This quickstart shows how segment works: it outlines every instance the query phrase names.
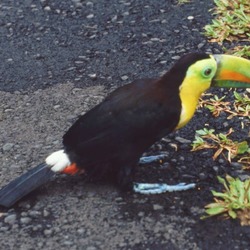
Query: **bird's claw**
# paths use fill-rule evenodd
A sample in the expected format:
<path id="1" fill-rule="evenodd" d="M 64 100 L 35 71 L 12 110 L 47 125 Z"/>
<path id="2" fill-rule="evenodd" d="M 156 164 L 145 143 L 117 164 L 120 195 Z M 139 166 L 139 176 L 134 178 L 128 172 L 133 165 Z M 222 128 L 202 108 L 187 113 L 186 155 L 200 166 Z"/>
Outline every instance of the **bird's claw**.
<path id="1" fill-rule="evenodd" d="M 196 184 L 193 183 L 189 184 L 184 183 L 180 183 L 176 185 L 168 185 L 164 183 L 160 184 L 162 183 L 134 183 L 134 184 L 133 188 L 134 192 L 144 194 L 160 194 L 165 192 L 182 191 L 188 190 L 194 188 L 195 188 Z"/>

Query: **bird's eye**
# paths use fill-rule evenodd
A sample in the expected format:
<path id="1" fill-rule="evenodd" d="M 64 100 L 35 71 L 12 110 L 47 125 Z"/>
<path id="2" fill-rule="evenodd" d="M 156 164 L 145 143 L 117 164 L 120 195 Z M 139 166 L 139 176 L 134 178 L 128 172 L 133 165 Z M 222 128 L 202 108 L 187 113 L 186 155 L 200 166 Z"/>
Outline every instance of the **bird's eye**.
<path id="1" fill-rule="evenodd" d="M 203 73 L 205 77 L 207 77 L 211 75 L 212 71 L 212 69 L 210 68 L 206 68 Z"/>

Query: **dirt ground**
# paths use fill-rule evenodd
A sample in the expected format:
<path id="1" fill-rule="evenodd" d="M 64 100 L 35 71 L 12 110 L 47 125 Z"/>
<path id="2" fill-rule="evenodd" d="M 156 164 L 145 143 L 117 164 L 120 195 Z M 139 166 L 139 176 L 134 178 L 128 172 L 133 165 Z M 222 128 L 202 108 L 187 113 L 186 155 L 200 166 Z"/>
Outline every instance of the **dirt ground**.
<path id="1" fill-rule="evenodd" d="M 213 7 L 212 1 L 195 1 L 178 7 L 175 1 L 152 0 L 138 1 L 93 0 L 89 1 L 74 0 L 70 1 L 24 0 L 11 1 L 3 0 L 0 4 L 0 34 L 1 53 L 0 76 L 0 185 L 3 186 L 28 169 L 43 161 L 46 156 L 61 147 L 61 137 L 77 117 L 101 101 L 112 89 L 138 78 L 157 76 L 168 69 L 179 56 L 191 51 L 201 51 L 211 53 L 222 53 L 218 45 L 208 43 L 201 33 L 204 26 L 212 20 L 208 10 Z M 190 152 L 195 130 L 206 127 L 213 128 L 219 132 L 227 132 L 231 126 L 235 129 L 234 140 L 248 140 L 249 127 L 241 128 L 241 120 L 237 119 L 227 120 L 225 113 L 215 119 L 206 109 L 199 109 L 194 118 L 185 128 L 164 138 L 153 146 L 146 154 L 168 153 L 167 159 L 162 163 L 139 166 L 135 181 L 177 183 L 182 182 L 197 183 L 197 188 L 189 191 L 152 195 L 142 195 L 131 193 L 121 193 L 116 187 L 103 183 L 88 183 L 81 177 L 60 176 L 52 182 L 29 195 L 11 209 L 0 208 L 0 240 L 2 249 L 131 249 L 135 250 L 146 249 L 250 249 L 250 228 L 241 226 L 238 220 L 224 220 L 220 218 L 199 219 L 204 213 L 203 206 L 212 201 L 211 189 L 221 189 L 215 176 L 227 173 L 249 179 L 249 173 L 236 164 L 230 164 L 222 157 L 215 161 L 212 160 L 213 150 Z M 232 101 L 232 91 L 216 90 L 217 95 L 227 94 L 227 100 Z"/>

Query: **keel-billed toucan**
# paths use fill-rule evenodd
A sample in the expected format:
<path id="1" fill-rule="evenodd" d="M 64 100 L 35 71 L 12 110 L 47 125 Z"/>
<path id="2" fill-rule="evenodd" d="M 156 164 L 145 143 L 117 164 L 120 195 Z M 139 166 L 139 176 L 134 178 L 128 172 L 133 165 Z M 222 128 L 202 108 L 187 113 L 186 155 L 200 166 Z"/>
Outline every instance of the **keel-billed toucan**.
<path id="1" fill-rule="evenodd" d="M 0 191 L 0 205 L 7 207 L 11 206 L 22 197 L 49 180 L 57 173 L 67 173 L 71 174 L 84 173 L 92 179 L 102 179 L 107 177 L 123 189 L 133 188 L 134 191 L 142 193 L 157 193 L 176 190 L 183 190 L 193 187 L 194 184 L 187 185 L 183 184 L 172 186 L 165 184 L 153 184 L 133 183 L 133 174 L 142 154 L 154 143 L 171 132 L 184 126 L 193 117 L 199 98 L 203 92 L 212 87 L 234 87 L 245 88 L 250 87 L 250 61 L 229 55 L 209 55 L 201 53 L 191 53 L 180 58 L 171 69 L 160 78 L 152 79 L 141 79 L 121 87 L 112 92 L 105 100 L 78 119 L 63 137 L 63 149 L 53 153 L 46 158 L 45 162 L 32 169 L 9 184 Z"/>

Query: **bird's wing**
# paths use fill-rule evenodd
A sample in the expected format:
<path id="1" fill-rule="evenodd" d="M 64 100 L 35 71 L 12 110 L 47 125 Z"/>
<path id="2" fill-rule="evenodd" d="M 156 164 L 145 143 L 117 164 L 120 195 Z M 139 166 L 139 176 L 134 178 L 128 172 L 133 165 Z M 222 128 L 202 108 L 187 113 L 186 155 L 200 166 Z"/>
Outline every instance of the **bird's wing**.
<path id="1" fill-rule="evenodd" d="M 63 141 L 65 148 L 77 152 L 87 159 L 98 160 L 99 153 L 104 157 L 113 157 L 120 154 L 124 147 L 136 147 L 144 150 L 158 139 L 173 130 L 178 122 L 178 112 L 170 106 L 166 106 L 163 99 L 167 95 L 155 89 L 155 80 L 147 79 L 149 80 L 139 80 L 120 88 L 115 91 L 101 103 L 81 117 L 68 131 L 64 136 Z"/>

